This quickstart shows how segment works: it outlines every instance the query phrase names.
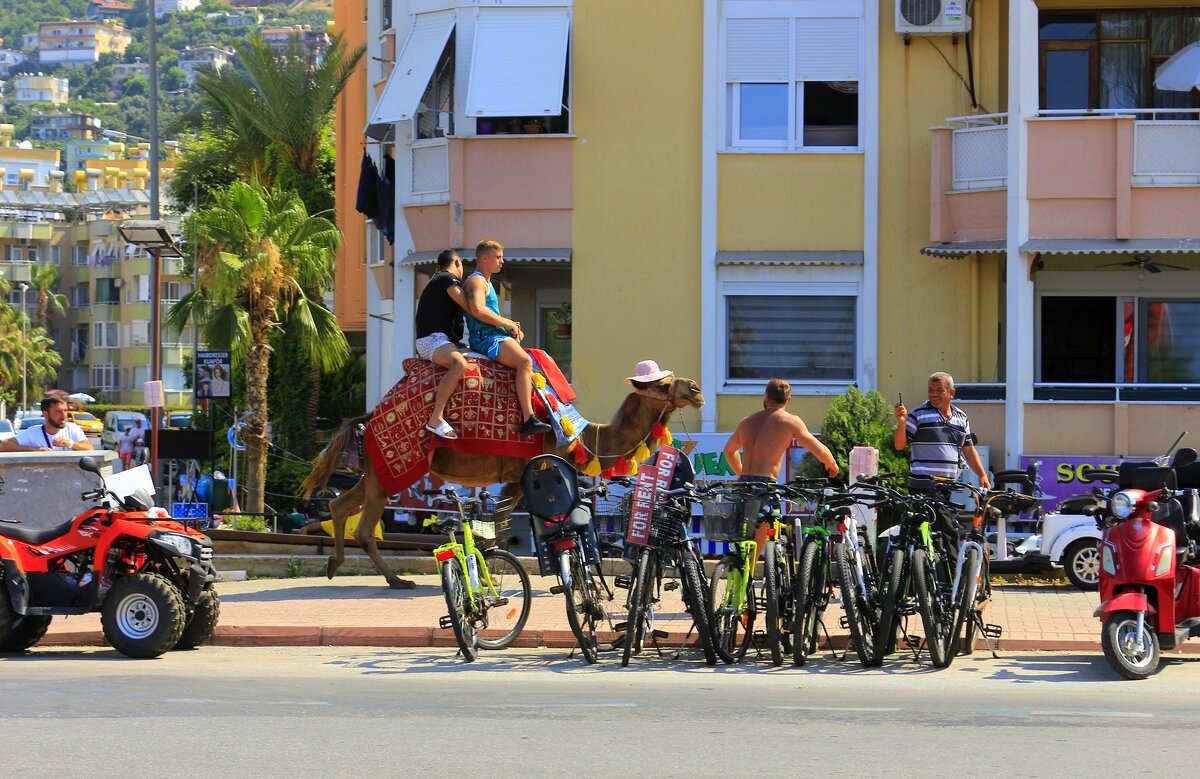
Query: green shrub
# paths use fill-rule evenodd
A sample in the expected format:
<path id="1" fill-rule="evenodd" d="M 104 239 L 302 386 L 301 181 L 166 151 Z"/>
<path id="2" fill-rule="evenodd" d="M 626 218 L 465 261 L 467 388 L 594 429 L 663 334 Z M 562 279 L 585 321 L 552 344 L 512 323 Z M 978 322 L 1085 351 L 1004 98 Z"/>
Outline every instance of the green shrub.
<path id="1" fill-rule="evenodd" d="M 849 480 L 849 455 L 854 446 L 870 446 L 879 450 L 879 471 L 897 475 L 891 483 L 898 486 L 906 483 L 910 466 L 906 454 L 895 450 L 893 444 L 896 425 L 892 407 L 878 391 L 873 390 L 864 394 L 851 385 L 845 393 L 833 402 L 820 429 L 820 440 L 834 453 L 840 472 L 839 477 Z M 812 477 L 825 476 L 825 468 L 814 458 L 809 456 L 804 459 L 801 475 Z"/>
<path id="2" fill-rule="evenodd" d="M 263 532 L 268 530 L 268 523 L 265 517 L 251 516 L 232 516 L 233 524 L 231 529 L 245 531 Z"/>

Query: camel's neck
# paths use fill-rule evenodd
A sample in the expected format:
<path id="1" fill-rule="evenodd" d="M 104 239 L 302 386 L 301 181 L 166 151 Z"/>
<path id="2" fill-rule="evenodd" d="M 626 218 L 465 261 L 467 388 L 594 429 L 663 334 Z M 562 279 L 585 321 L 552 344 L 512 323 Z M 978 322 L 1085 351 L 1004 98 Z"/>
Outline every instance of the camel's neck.
<path id="1" fill-rule="evenodd" d="M 583 433 L 585 444 L 590 452 L 603 458 L 616 458 L 629 455 L 644 441 L 649 437 L 655 423 L 661 421 L 665 426 L 673 409 L 668 402 L 633 393 L 628 395 L 609 424 L 590 425 Z"/>

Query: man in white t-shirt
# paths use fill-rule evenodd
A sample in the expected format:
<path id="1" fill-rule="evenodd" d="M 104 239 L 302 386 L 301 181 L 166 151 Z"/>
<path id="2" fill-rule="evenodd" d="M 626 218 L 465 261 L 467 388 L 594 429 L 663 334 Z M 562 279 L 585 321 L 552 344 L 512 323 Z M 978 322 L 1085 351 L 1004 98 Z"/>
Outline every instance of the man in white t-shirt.
<path id="1" fill-rule="evenodd" d="M 0 446 L 0 451 L 8 452 L 92 450 L 93 446 L 79 426 L 67 420 L 67 403 L 61 399 L 50 397 L 42 400 L 41 407 L 44 423 L 21 430 L 16 437 L 5 440 Z"/>

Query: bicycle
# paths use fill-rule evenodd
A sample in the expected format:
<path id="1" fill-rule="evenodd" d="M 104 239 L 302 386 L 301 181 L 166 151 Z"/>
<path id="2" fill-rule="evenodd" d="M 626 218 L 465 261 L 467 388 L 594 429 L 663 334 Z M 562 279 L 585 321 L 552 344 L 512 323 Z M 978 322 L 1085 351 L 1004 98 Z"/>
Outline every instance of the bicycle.
<path id="1" fill-rule="evenodd" d="M 476 660 L 477 649 L 498 650 L 509 646 L 521 632 L 528 618 L 531 601 L 531 587 L 529 575 L 515 556 L 500 548 L 478 549 L 474 538 L 496 539 L 496 527 L 492 518 L 499 508 L 493 503 L 491 512 L 484 510 L 491 498 L 485 489 L 477 497 L 464 498 L 452 487 L 436 490 L 423 490 L 423 494 L 456 507 L 459 516 L 446 516 L 435 523 L 436 530 L 449 534 L 449 541 L 433 549 L 433 556 L 438 564 L 443 589 L 449 613 L 438 620 L 440 629 L 452 629 L 465 662 Z M 487 630 L 500 630 L 500 636 L 481 635 Z M 455 539 L 458 528 L 462 533 L 462 542 Z"/>
<path id="2" fill-rule="evenodd" d="M 791 483 L 793 496 L 820 501 L 811 521 L 803 524 L 797 521 L 798 533 L 795 547 L 799 573 L 795 576 L 794 612 L 791 627 L 791 641 L 794 666 L 803 666 L 809 655 L 816 651 L 819 627 L 823 626 L 822 617 L 832 597 L 834 576 L 832 566 L 835 557 L 834 536 L 830 529 L 831 523 L 841 532 L 840 518 L 849 513 L 849 506 L 854 500 L 851 496 L 836 494 L 832 489 L 817 490 L 817 486 L 827 484 L 825 478 Z"/>
<path id="3" fill-rule="evenodd" d="M 786 495 L 786 487 L 768 483 L 741 483 L 734 489 L 726 489 L 714 499 L 704 500 L 705 537 L 711 540 L 730 542 L 731 548 L 717 564 L 711 578 L 708 607 L 716 654 L 728 665 L 743 660 L 754 637 L 753 627 L 760 606 L 754 591 L 754 579 L 759 553 L 755 535 L 760 524 L 769 523 L 767 539 L 763 546 L 764 567 L 762 605 L 767 622 L 764 638 L 775 666 L 782 665 L 784 653 L 790 650 L 790 620 L 785 620 L 790 608 L 790 581 L 794 563 L 787 551 L 780 555 L 777 539 L 782 535 L 787 536 L 780 507 L 765 498 Z M 787 578 L 786 586 L 781 586 L 780 576 Z M 787 593 L 787 600 L 781 601 L 781 593 Z"/>
<path id="4" fill-rule="evenodd" d="M 716 665 L 717 655 L 708 617 L 708 591 L 703 572 L 702 558 L 694 540 L 688 533 L 692 502 L 699 501 L 707 490 L 689 483 L 680 488 L 665 490 L 657 494 L 664 500 L 653 508 L 646 543 L 642 545 L 632 573 L 627 582 L 630 590 L 628 605 L 628 619 L 624 627 L 622 666 L 627 666 L 633 654 L 640 653 L 644 636 L 651 636 L 657 649 L 657 639 L 667 634 L 654 630 L 654 608 L 661 599 L 661 591 L 681 588 L 685 610 L 692 616 L 694 628 L 699 635 L 706 665 Z M 663 573 L 669 567 L 676 568 L 678 581 L 663 584 Z"/>
<path id="5" fill-rule="evenodd" d="M 592 510 L 588 499 L 594 496 L 607 496 L 607 486 L 603 483 L 587 489 L 580 489 L 578 475 L 572 466 L 559 456 L 546 454 L 532 458 L 526 465 L 521 481 L 526 504 L 537 539 L 539 557 L 543 575 L 549 575 L 551 566 L 560 583 L 550 588 L 551 594 L 565 594 L 568 622 L 586 662 L 591 665 L 599 661 L 598 651 L 613 649 L 613 642 L 600 640 L 601 627 L 607 624 L 610 634 L 616 631 L 611 609 L 614 594 L 603 574 L 596 542 L 592 537 Z M 557 555 L 551 559 L 551 550 Z"/>
<path id="6" fill-rule="evenodd" d="M 882 596 L 879 569 L 876 557 L 865 528 L 860 526 L 851 506 L 837 508 L 842 541 L 835 548 L 840 600 L 844 613 L 844 627 L 849 631 L 849 642 L 864 667 L 876 667 L 882 664 L 882 655 L 876 650 L 875 635 L 879 621 Z M 870 508 L 870 504 L 854 494 L 857 487 L 868 491 L 885 479 L 892 478 L 894 474 L 880 474 L 872 477 L 863 477 L 849 487 L 847 495 L 857 503 Z"/>
<path id="7" fill-rule="evenodd" d="M 925 632 L 924 646 L 929 650 L 931 662 L 937 668 L 947 667 L 953 658 L 949 651 L 952 626 L 953 606 L 951 601 L 953 584 L 953 568 L 951 558 L 945 553 L 941 534 L 931 530 L 937 515 L 933 504 L 939 499 L 923 495 L 905 496 L 875 484 L 874 489 L 883 492 L 888 498 L 876 505 L 897 504 L 902 510 L 899 533 L 888 541 L 884 570 L 884 587 L 879 620 L 874 638 L 875 652 L 881 657 L 893 652 L 897 628 L 903 629 L 906 644 L 919 653 L 921 643 L 908 636 L 904 618 L 915 612 L 919 613 Z M 909 488 L 947 490 L 931 480 L 910 476 Z"/>
<path id="8" fill-rule="evenodd" d="M 983 490 L 966 483 L 954 483 L 955 487 L 967 490 L 975 499 L 975 507 L 967 533 L 960 546 L 955 571 L 952 600 L 954 607 L 950 654 L 969 655 L 973 653 L 977 634 L 983 635 L 991 650 L 990 639 L 1002 637 L 1002 627 L 984 622 L 982 613 L 991 599 L 990 565 L 990 551 L 986 533 L 988 520 L 993 520 L 1039 506 L 1040 502 L 1036 497 L 1009 490 Z M 1032 482 L 1026 479 L 1025 486 L 1032 486 Z M 1008 481 L 1017 481 L 1011 475 Z"/>

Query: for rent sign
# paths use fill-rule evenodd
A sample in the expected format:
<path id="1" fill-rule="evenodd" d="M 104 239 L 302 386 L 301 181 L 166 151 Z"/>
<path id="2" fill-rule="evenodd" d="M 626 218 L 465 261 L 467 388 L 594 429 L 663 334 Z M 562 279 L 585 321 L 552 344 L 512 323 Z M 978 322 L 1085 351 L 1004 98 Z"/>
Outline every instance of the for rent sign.
<path id="1" fill-rule="evenodd" d="M 678 449 L 667 445 L 660 450 L 655 464 L 640 466 L 635 487 L 627 529 L 626 540 L 633 544 L 646 544 L 649 539 L 651 519 L 654 507 L 661 492 L 670 488 L 672 477 L 681 455 Z"/>

